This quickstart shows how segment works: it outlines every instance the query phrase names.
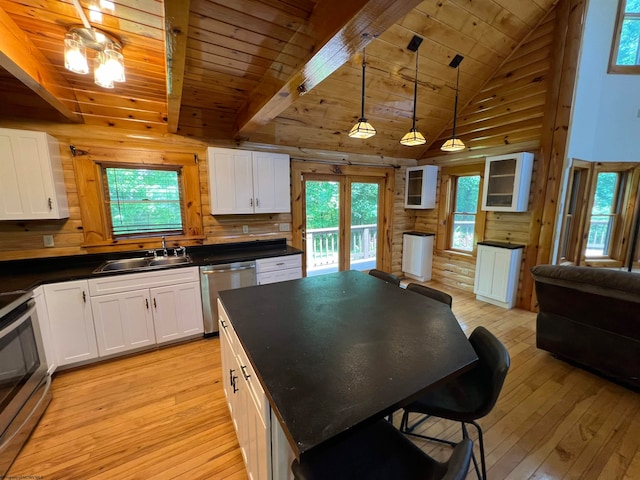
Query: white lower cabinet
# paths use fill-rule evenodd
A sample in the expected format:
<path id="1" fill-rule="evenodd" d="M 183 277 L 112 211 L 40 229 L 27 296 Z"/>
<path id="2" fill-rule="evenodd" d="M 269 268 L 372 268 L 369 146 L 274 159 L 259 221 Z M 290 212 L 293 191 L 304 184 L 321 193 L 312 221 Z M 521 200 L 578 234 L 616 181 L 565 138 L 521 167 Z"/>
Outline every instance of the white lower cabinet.
<path id="1" fill-rule="evenodd" d="M 519 279 L 520 267 L 522 256 L 522 246 L 509 245 L 501 246 L 497 243 L 492 245 L 478 243 L 477 251 L 476 271 L 474 285 L 474 292 L 479 300 L 509 309 L 515 305 Z"/>
<path id="2" fill-rule="evenodd" d="M 51 337 L 55 351 L 57 365 L 61 366 L 85 361 L 98 358 L 98 351 L 88 286 L 88 280 L 73 281 L 44 285 L 44 289 L 51 332 Z"/>
<path id="3" fill-rule="evenodd" d="M 99 355 L 104 356 L 125 352 L 130 350 L 156 344 L 156 340 L 148 290 L 136 290 L 130 292 L 111 294 L 91 298 Z"/>
<path id="4" fill-rule="evenodd" d="M 203 333 L 202 305 L 200 296 L 199 275 L 197 266 L 156 271 L 97 277 L 85 280 L 49 284 L 43 287 L 50 330 L 50 336 L 57 365 L 62 366 L 96 359 L 199 335 Z"/>
<path id="5" fill-rule="evenodd" d="M 48 374 L 53 374 L 57 367 L 57 358 L 52 337 L 52 333 L 44 290 L 44 286 L 39 286 L 34 291 L 34 297 L 39 326 L 42 338 L 46 362 L 48 367 Z"/>
<path id="6" fill-rule="evenodd" d="M 203 320 L 200 287 L 199 281 L 182 284 L 160 287 L 150 289 L 151 300 L 153 304 L 153 313 L 157 343 L 164 343 L 203 333 Z"/>
<path id="7" fill-rule="evenodd" d="M 301 278 L 302 272 L 301 255 L 295 255 L 283 256 L 259 259 L 256 260 L 256 277 L 258 285 L 262 285 Z"/>
<path id="8" fill-rule="evenodd" d="M 249 479 L 254 480 L 287 480 L 292 478 L 290 467 L 294 455 L 277 420 L 272 412 L 264 391 L 235 333 L 222 304 L 218 301 L 223 386 Z"/>

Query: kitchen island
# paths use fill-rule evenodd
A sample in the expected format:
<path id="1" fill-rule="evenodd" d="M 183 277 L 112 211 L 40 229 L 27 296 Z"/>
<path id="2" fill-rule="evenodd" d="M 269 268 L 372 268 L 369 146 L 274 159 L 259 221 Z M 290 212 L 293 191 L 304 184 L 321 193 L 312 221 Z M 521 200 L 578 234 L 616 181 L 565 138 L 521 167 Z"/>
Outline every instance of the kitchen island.
<path id="1" fill-rule="evenodd" d="M 223 353 L 223 379 L 237 429 L 268 436 L 266 441 L 247 439 L 252 446 L 262 445 L 268 452 L 243 451 L 247 464 L 252 462 L 246 458 L 265 463 L 252 476 L 279 479 L 289 477 L 288 464 L 290 460 L 366 421 L 383 417 L 411 401 L 429 388 L 470 368 L 478 360 L 475 353 L 448 306 L 356 271 L 349 271 L 268 285 L 219 292 L 222 306 L 221 320 L 230 324 L 221 324 L 221 349 Z M 258 408 L 257 420 L 266 426 L 264 430 L 244 426 L 235 420 L 246 414 L 242 408 Z M 243 389 L 242 380 L 244 376 L 249 393 L 244 401 L 233 403 L 234 396 Z M 224 354 L 226 337 L 239 362 Z M 285 437 L 287 446 L 278 441 L 279 435 Z M 261 394 L 269 404 L 262 407 Z"/>

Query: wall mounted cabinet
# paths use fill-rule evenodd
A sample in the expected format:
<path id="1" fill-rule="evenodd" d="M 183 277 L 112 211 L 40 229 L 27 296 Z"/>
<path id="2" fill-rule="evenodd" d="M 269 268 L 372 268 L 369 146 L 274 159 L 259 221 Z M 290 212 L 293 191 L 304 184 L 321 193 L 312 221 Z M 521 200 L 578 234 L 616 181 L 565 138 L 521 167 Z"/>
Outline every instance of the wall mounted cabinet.
<path id="1" fill-rule="evenodd" d="M 59 148 L 57 140 L 44 132 L 28 131 L 0 128 L 0 220 L 33 220 L 69 218 L 69 212 Z"/>
<path id="2" fill-rule="evenodd" d="M 436 191 L 438 167 L 433 165 L 422 165 L 424 166 L 407 167 L 406 171 L 405 188 L 405 208 L 410 209 L 428 209 L 435 208 L 436 200 Z"/>
<path id="3" fill-rule="evenodd" d="M 482 202 L 482 210 L 491 211 L 499 211 L 522 212 L 527 211 L 532 173 L 534 155 L 527 152 L 521 152 L 512 154 L 488 157 L 486 158 Z"/>
<path id="4" fill-rule="evenodd" d="M 277 213 L 287 213 L 291 211 L 290 185 L 290 171 L 289 156 L 285 154 L 208 147 L 209 186 L 211 209 L 212 215 L 231 214 Z"/>

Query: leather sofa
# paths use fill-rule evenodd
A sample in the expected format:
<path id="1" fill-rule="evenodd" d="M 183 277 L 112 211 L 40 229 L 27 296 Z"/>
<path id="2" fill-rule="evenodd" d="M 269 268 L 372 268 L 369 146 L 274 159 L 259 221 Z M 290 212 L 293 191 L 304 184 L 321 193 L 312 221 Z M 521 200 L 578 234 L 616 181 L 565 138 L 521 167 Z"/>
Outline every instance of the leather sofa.
<path id="1" fill-rule="evenodd" d="M 587 368 L 635 390 L 640 390 L 640 274 L 636 273 L 596 268 L 567 266 L 539 265 L 531 269 L 534 278 L 539 310 L 537 317 L 536 337 L 537 347 L 546 350 L 563 359 Z"/>

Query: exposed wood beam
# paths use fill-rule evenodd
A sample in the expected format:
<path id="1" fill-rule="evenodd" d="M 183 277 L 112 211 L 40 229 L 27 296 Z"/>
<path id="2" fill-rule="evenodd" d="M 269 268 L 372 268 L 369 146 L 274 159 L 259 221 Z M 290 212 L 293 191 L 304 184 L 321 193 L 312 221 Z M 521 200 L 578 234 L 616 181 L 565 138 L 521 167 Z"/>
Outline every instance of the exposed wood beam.
<path id="1" fill-rule="evenodd" d="M 289 44 L 306 45 L 308 54 L 306 58 L 300 59 L 300 67 L 288 78 L 282 79 L 277 77 L 277 60 L 265 75 L 238 114 L 236 125 L 236 137 L 245 138 L 260 127 L 273 119 L 288 107 L 301 95 L 311 90 L 351 58 L 351 56 L 399 20 L 420 3 L 420 0 L 320 0 L 310 17 L 308 23 L 293 36 Z"/>
<path id="2" fill-rule="evenodd" d="M 164 4 L 165 12 L 166 52 L 168 126 L 168 133 L 177 133 L 183 87 L 189 22 L 190 0 L 165 0 Z"/>
<path id="3" fill-rule="evenodd" d="M 65 118 L 76 123 L 81 123 L 83 119 L 74 96 L 70 99 L 68 98 L 73 90 L 22 30 L 14 22 L 4 10 L 0 8 L 0 29 L 3 33 L 0 37 L 0 65 L 55 109 Z M 62 41 L 59 48 L 63 48 Z"/>

